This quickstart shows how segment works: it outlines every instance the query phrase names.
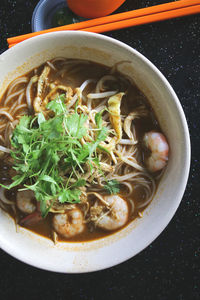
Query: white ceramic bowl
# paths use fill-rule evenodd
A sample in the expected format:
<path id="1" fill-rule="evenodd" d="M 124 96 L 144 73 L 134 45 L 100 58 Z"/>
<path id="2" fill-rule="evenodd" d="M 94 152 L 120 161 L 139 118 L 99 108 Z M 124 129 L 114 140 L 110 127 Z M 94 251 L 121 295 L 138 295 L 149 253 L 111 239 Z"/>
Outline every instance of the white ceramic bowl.
<path id="1" fill-rule="evenodd" d="M 76 31 L 51 33 L 32 38 L 15 46 L 2 54 L 0 58 L 0 92 L 3 93 L 9 83 L 15 78 L 25 73 L 49 59 L 60 56 L 87 59 L 110 66 L 122 60 L 129 60 L 133 64 L 121 64 L 121 71 L 125 74 L 131 76 L 137 85 L 148 98 L 157 116 L 170 145 L 170 154 L 169 163 L 153 200 L 144 212 L 143 218 L 136 220 L 120 231 L 103 239 L 90 242 L 76 243 L 60 243 L 56 246 L 49 240 L 22 228 L 16 233 L 14 222 L 6 213 L 0 210 L 0 247 L 8 253 L 21 261 L 40 268 L 53 271 L 69 273 L 77 273 L 95 271 L 110 267 L 120 263 L 134 256 L 150 244 L 165 228 L 173 216 L 181 201 L 187 182 L 190 164 L 190 142 L 188 129 L 183 110 L 175 93 L 166 79 L 152 63 L 137 51 L 117 40 L 101 35 Z"/>

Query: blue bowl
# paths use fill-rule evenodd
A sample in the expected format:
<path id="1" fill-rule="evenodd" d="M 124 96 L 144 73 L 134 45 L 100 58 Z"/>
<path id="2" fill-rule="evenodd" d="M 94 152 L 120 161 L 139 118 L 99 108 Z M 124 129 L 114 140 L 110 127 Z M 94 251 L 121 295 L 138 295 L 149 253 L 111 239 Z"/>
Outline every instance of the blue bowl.
<path id="1" fill-rule="evenodd" d="M 66 0 L 40 0 L 36 7 L 35 8 L 32 16 L 32 20 L 31 24 L 33 32 L 48 29 L 56 26 L 53 21 L 54 21 L 54 17 L 56 13 L 57 12 L 62 11 L 62 8 L 66 13 L 68 8 Z M 77 16 L 70 11 L 69 10 L 70 17 L 68 22 L 62 25 L 79 22 L 85 20 L 84 18 L 80 17 Z M 59 26 L 61 25 L 56 25 Z"/>

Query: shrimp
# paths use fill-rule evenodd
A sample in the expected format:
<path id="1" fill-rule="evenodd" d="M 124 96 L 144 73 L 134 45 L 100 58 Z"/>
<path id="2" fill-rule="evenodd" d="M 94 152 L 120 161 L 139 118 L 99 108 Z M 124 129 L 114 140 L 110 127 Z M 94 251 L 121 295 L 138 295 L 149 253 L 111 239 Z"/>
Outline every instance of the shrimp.
<path id="1" fill-rule="evenodd" d="M 19 225 L 24 226 L 31 226 L 36 224 L 41 221 L 42 221 L 42 216 L 40 211 L 37 210 L 32 213 L 26 216 L 22 219 L 19 221 Z"/>
<path id="2" fill-rule="evenodd" d="M 53 218 L 53 226 L 56 232 L 66 238 L 70 238 L 80 233 L 85 229 L 85 225 L 83 223 L 83 215 L 80 209 L 76 208 L 64 213 L 55 214 Z"/>
<path id="3" fill-rule="evenodd" d="M 164 135 L 158 132 L 152 131 L 145 133 L 144 137 L 143 142 L 144 140 L 144 145 L 151 151 L 151 155 L 147 158 L 145 162 L 147 167 L 150 172 L 155 172 L 163 169 L 165 166 L 168 160 L 169 145 L 168 144 L 166 139 Z"/>
<path id="4" fill-rule="evenodd" d="M 35 199 L 34 194 L 34 192 L 30 190 L 25 190 L 23 191 L 19 191 L 18 190 L 16 199 L 17 207 L 24 213 L 29 214 L 33 213 L 36 209 L 36 205 L 33 200 Z"/>
<path id="5" fill-rule="evenodd" d="M 111 195 L 113 196 L 106 196 L 104 197 L 105 201 L 109 204 L 110 208 L 110 209 L 109 213 L 104 213 L 101 217 L 100 215 L 99 219 L 96 224 L 99 227 L 103 229 L 109 230 L 113 230 L 117 229 L 121 227 L 126 223 L 128 219 L 128 215 L 129 211 L 128 210 L 128 206 L 125 200 L 123 200 L 120 196 L 116 195 Z"/>

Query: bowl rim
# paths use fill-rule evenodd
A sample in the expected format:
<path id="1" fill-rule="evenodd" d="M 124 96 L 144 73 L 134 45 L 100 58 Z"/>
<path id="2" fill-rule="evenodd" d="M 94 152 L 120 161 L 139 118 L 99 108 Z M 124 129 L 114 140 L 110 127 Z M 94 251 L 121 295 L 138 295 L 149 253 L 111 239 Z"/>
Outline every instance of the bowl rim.
<path id="1" fill-rule="evenodd" d="M 17 259 L 32 266 L 36 267 L 40 269 L 62 273 L 85 273 L 97 271 L 109 268 L 117 265 L 128 260 L 136 255 L 142 251 L 156 239 L 162 232 L 167 226 L 175 214 L 179 206 L 183 196 L 186 188 L 189 175 L 190 168 L 191 154 L 191 149 L 190 136 L 188 127 L 185 115 L 183 109 L 175 92 L 170 84 L 163 74 L 159 70 L 151 61 L 142 54 L 135 49 L 128 45 L 114 38 L 94 33 L 79 31 L 57 31 L 39 35 L 31 38 L 20 43 L 7 50 L 0 55 L 0 59 L 5 57 L 9 54 L 13 55 L 16 49 L 21 49 L 26 45 L 30 45 L 36 41 L 47 38 L 47 36 L 51 38 L 58 36 L 64 37 L 72 35 L 83 36 L 91 38 L 97 38 L 99 39 L 123 48 L 137 56 L 140 60 L 144 62 L 155 73 L 156 73 L 162 83 L 166 87 L 168 92 L 172 97 L 177 109 L 183 128 L 185 144 L 185 171 L 181 178 L 180 186 L 177 192 L 176 197 L 176 201 L 172 207 L 170 207 L 170 211 L 167 215 L 160 223 L 153 236 L 151 234 L 150 238 L 146 238 L 141 247 L 132 255 L 125 256 L 120 256 L 116 259 L 114 265 L 113 262 L 97 268 L 90 268 L 89 270 L 77 271 L 65 271 L 60 268 L 56 266 L 49 268 L 48 263 L 37 263 L 26 257 L 19 257 L 15 252 L 15 246 L 11 249 L 1 236 L 0 233 L 0 245 L 1 249 Z"/>

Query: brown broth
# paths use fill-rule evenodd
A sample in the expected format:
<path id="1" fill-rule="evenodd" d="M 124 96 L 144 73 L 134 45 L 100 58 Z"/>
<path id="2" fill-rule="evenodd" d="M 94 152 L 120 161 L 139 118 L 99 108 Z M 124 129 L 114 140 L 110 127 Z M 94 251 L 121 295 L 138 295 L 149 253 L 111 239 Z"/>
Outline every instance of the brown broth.
<path id="1" fill-rule="evenodd" d="M 140 119 L 136 120 L 135 124 L 139 141 L 140 141 L 145 132 L 152 130 L 161 131 L 158 123 L 146 97 L 142 93 L 133 83 L 129 88 L 126 96 L 124 97 L 121 109 L 122 114 L 127 114 L 133 110 L 137 106 L 142 104 L 149 108 L 149 116 L 142 120 Z M 70 69 L 65 76 L 57 76 L 57 72 L 51 70 L 49 77 L 49 82 L 51 83 L 55 82 L 61 85 L 69 85 L 73 88 L 81 85 L 84 80 L 91 78 L 98 80 L 104 75 L 108 74 L 109 68 L 99 64 L 89 62 L 88 64 L 81 66 L 77 64 L 77 66 L 80 70 L 78 77 L 76 73 L 74 73 Z M 129 221 L 122 228 L 110 232 L 97 228 L 96 228 L 95 232 L 90 232 L 88 227 L 80 234 L 70 239 L 59 237 L 59 240 L 78 242 L 96 240 L 112 234 L 115 232 L 120 230 L 133 220 L 139 216 L 137 215 L 145 209 L 143 207 L 142 209 L 136 210 L 133 215 L 129 217 Z M 52 233 L 51 222 L 52 216 L 50 212 L 46 218 L 35 225 L 30 226 L 26 226 L 26 228 L 38 234 L 52 239 Z M 0 183 L 9 183 L 11 180 L 9 173 L 11 167 L 0 159 Z M 131 196 L 136 202 L 140 202 L 143 197 L 143 191 L 139 189 L 136 189 Z M 40 74 L 43 67 L 43 65 L 36 69 L 24 75 L 30 79 L 35 74 Z M 11 199 L 14 203 L 16 200 L 16 189 L 6 192 L 9 199 Z M 3 105 L 6 97 L 6 91 L 0 101 L 0 109 Z M 19 219 L 20 219 L 26 216 L 17 209 L 17 214 Z M 32 91 L 32 97 L 34 97 L 36 93 L 36 87 L 34 87 Z M 58 61 L 55 65 L 58 71 L 61 63 Z M 111 88 L 115 89 L 117 84 L 110 83 Z M 8 208 L 10 214 L 13 218 L 15 217 L 12 211 Z M 13 98 L 12 103 L 14 103 L 17 98 Z M 122 75 L 118 73 L 115 73 L 115 76 Z M 44 96 L 48 94 L 48 89 L 47 89 Z M 19 88 L 20 88 L 25 84 L 21 84 Z M 85 95 L 88 91 L 86 88 Z M 122 137 L 126 139 L 126 136 Z M 128 203 L 129 207 L 130 208 L 129 201 Z M 126 87 L 124 89 L 125 92 Z"/>
<path id="2" fill-rule="evenodd" d="M 87 225 L 82 233 L 75 236 L 71 238 L 65 238 L 62 236 L 58 236 L 58 241 L 67 242 L 80 242 L 96 240 L 113 234 L 121 230 L 125 227 L 131 222 L 138 217 L 138 213 L 143 211 L 143 209 L 141 210 L 137 210 L 130 218 L 130 215 L 128 221 L 125 225 L 118 229 L 111 231 L 107 231 L 100 228 L 96 227 L 95 232 L 91 232 L 88 227 Z M 47 238 L 53 239 L 52 238 L 52 229 L 51 225 L 52 219 L 52 214 L 48 213 L 50 214 L 43 220 L 36 224 L 29 226 L 23 226 L 28 229 L 30 229 L 29 230 Z M 130 209 L 130 205 L 128 201 L 127 204 Z M 123 199 L 126 201 L 125 197 Z M 20 212 L 21 216 L 23 215 Z M 137 191 L 137 195 L 139 195 L 138 193 Z"/>

